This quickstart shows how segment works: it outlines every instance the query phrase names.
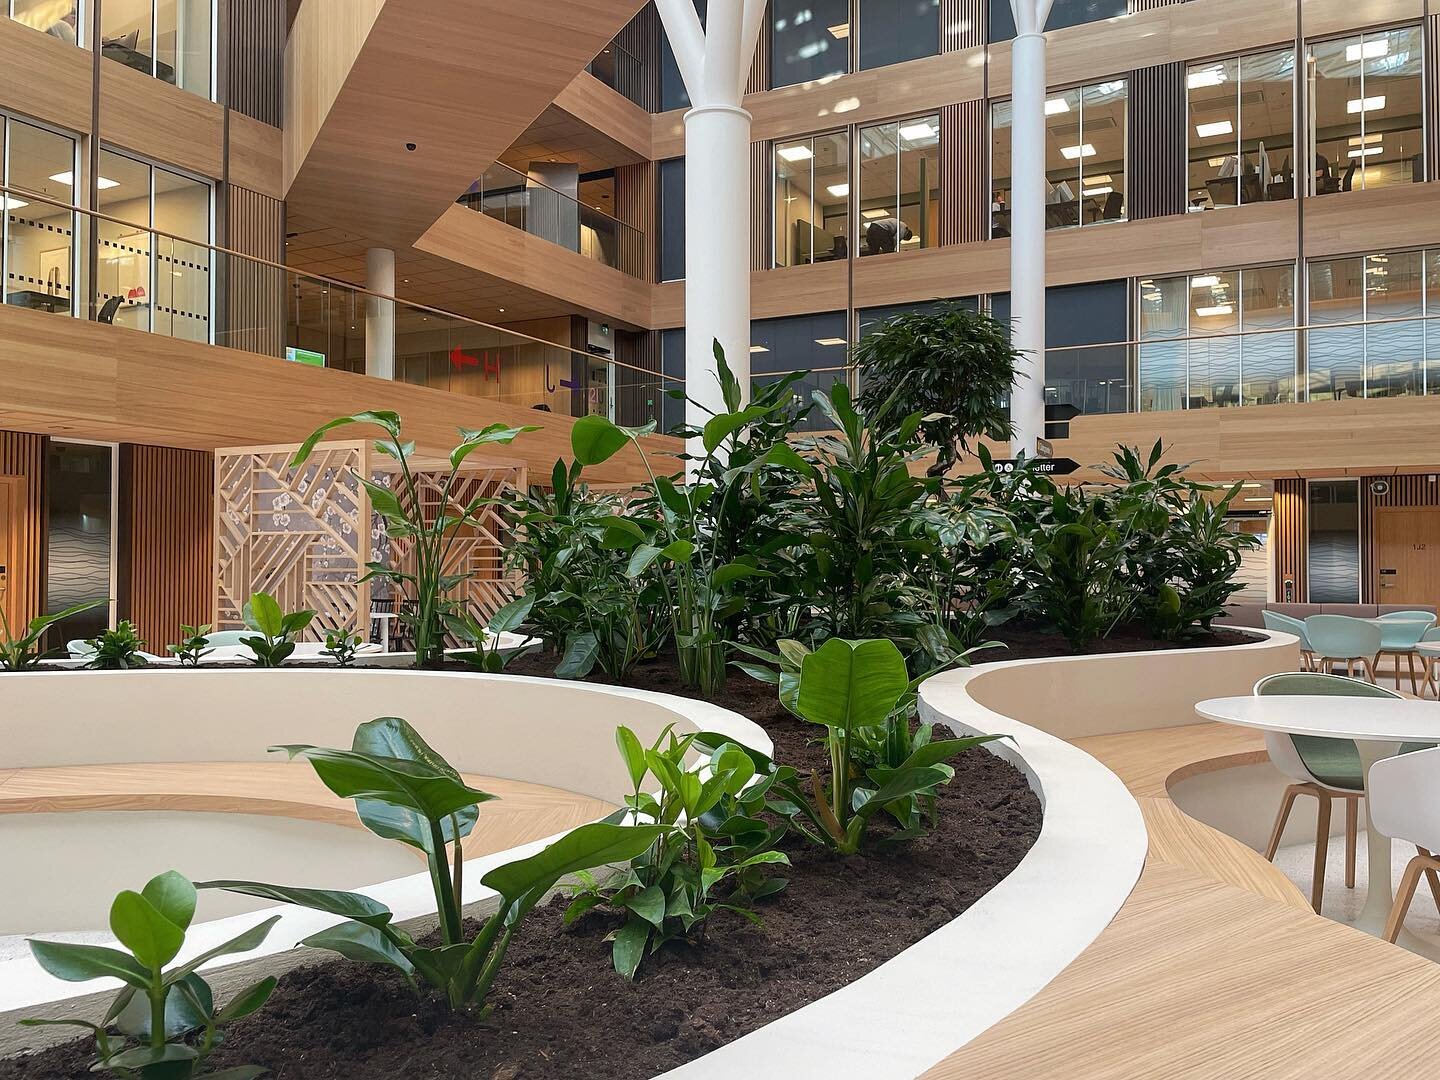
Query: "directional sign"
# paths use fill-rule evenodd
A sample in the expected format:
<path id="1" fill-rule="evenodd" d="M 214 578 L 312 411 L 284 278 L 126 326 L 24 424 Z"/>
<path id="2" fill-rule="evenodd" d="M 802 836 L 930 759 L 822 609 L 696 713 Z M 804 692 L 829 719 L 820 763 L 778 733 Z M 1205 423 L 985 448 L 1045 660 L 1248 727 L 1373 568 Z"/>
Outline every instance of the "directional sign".
<path id="1" fill-rule="evenodd" d="M 1081 468 L 1078 462 L 1068 458 L 1053 458 L 1049 459 L 1031 459 L 1029 463 L 1031 471 L 1037 474 L 1065 476 L 1075 472 Z M 1021 465 L 1020 459 L 994 459 L 992 463 L 992 471 L 997 474 L 1006 474 L 1015 472 Z"/>

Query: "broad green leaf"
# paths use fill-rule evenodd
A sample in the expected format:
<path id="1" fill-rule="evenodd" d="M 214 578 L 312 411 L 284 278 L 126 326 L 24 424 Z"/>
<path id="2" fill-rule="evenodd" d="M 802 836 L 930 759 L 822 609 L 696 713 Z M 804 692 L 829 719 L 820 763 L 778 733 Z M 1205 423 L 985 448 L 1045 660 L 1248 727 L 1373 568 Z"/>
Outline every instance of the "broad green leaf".
<path id="1" fill-rule="evenodd" d="M 612 948 L 612 961 L 616 972 L 628 979 L 633 978 L 644 955 L 644 948 L 650 936 L 651 926 L 646 920 L 633 914 L 616 934 Z"/>
<path id="2" fill-rule="evenodd" d="M 528 426 L 513 428 L 498 423 L 483 429 L 462 431 L 464 442 L 453 450 L 450 456 L 451 467 L 458 469 L 471 454 L 482 446 L 498 444 L 508 444 L 521 434 L 540 430 L 539 426 Z"/>
<path id="3" fill-rule="evenodd" d="M 578 419 L 573 426 L 571 434 L 572 452 L 576 460 L 587 466 L 598 465 L 610 459 L 629 442 L 629 438 L 623 430 L 605 417 L 593 414 Z"/>
<path id="4" fill-rule="evenodd" d="M 797 711 L 805 720 L 843 731 L 881 725 L 908 689 L 909 679 L 903 657 L 893 642 L 885 639 L 874 639 L 855 642 L 841 639 L 831 639 L 803 659 L 797 701 Z"/>
<path id="5" fill-rule="evenodd" d="M 145 1046 L 134 1047 L 113 1055 L 102 1062 L 108 1069 L 124 1069 L 143 1070 L 147 1067 L 164 1063 L 193 1062 L 199 1058 L 199 1052 L 194 1048 L 179 1043 L 167 1043 L 159 1047 Z"/>
<path id="6" fill-rule="evenodd" d="M 537 598 L 531 592 L 526 594 L 501 606 L 490 619 L 486 628 L 494 634 L 513 632 L 521 626 L 529 616 Z"/>
<path id="7" fill-rule="evenodd" d="M 814 467 L 796 452 L 788 442 L 780 441 L 771 446 L 764 456 L 763 461 L 768 464 L 789 468 L 808 478 L 814 477 L 815 473 Z"/>
<path id="8" fill-rule="evenodd" d="M 242 608 L 242 618 L 246 626 L 270 638 L 279 637 L 282 631 L 283 614 L 277 601 L 270 594 L 263 592 L 255 592 Z"/>
<path id="9" fill-rule="evenodd" d="M 333 951 L 355 962 L 380 964 L 397 968 L 408 973 L 413 969 L 410 961 L 385 934 L 372 925 L 349 921 L 325 929 L 302 940 L 301 944 L 313 948 Z"/>
<path id="10" fill-rule="evenodd" d="M 470 944 L 461 942 L 432 949 L 413 949 L 410 956 L 416 970 L 431 984 L 437 987 L 445 987 L 455 982 L 473 951 Z"/>
<path id="11" fill-rule="evenodd" d="M 166 973 L 165 977 L 166 983 L 174 983 L 184 978 L 209 961 L 222 956 L 248 952 L 262 944 L 269 933 L 280 919 L 279 914 L 268 918 L 233 938 L 202 953 L 185 964 Z"/>
<path id="12" fill-rule="evenodd" d="M 377 759 L 403 760 L 417 763 L 459 784 L 464 785 L 463 778 L 441 755 L 431 748 L 406 720 L 396 717 L 382 717 L 359 725 L 352 740 L 352 750 Z M 417 808 L 393 802 L 356 796 L 356 810 L 363 824 L 379 837 L 401 841 L 429 854 L 433 846 L 429 821 Z M 453 813 L 460 826 L 459 837 L 468 836 L 478 817 L 478 806 L 471 804 Z M 448 813 L 438 819 L 445 844 L 456 840 Z M 487 795 L 480 802 L 494 797 Z"/>
<path id="13" fill-rule="evenodd" d="M 226 879 L 195 883 L 199 889 L 216 888 L 284 903 L 289 903 L 379 927 L 388 924 L 392 918 L 392 912 L 386 906 L 362 894 L 352 892 L 283 886 L 251 881 Z"/>
<path id="14" fill-rule="evenodd" d="M 225 1007 L 217 1013 L 215 1019 L 217 1025 L 222 1025 L 244 1017 L 256 1011 L 266 1002 L 273 991 L 277 981 L 275 977 L 271 976 L 265 978 L 248 988 L 236 994 Z"/>
<path id="15" fill-rule="evenodd" d="M 183 930 L 188 928 L 193 917 L 196 906 L 197 896 L 194 885 L 182 875 L 172 870 L 158 875 L 145 885 L 141 893 L 163 916 Z"/>
<path id="16" fill-rule="evenodd" d="M 339 427 L 356 423 L 372 423 L 384 428 L 392 438 L 398 438 L 400 422 L 399 415 L 391 411 L 379 410 L 371 410 L 332 420 L 318 428 L 307 438 L 293 457 L 290 463 L 292 469 L 297 467 L 307 460 L 315 445 L 326 433 Z"/>
<path id="17" fill-rule="evenodd" d="M 109 947 L 28 939 L 28 944 L 36 960 L 45 971 L 59 979 L 70 982 L 82 982 L 105 977 L 112 977 L 143 990 L 149 986 L 150 972 L 131 955 Z"/>
<path id="18" fill-rule="evenodd" d="M 665 918 L 666 900 L 664 890 L 658 885 L 649 885 L 627 900 L 625 906 L 653 926 L 659 927 Z"/>
<path id="19" fill-rule="evenodd" d="M 139 962 L 148 968 L 159 969 L 169 962 L 179 951 L 184 942 L 185 934 L 182 928 L 169 920 L 139 893 L 132 890 L 124 890 L 115 897 L 109 914 L 109 924 L 118 941 L 131 951 Z"/>
<path id="20" fill-rule="evenodd" d="M 535 855 L 494 868 L 482 878 L 482 883 L 500 893 L 505 900 L 519 905 L 512 918 L 522 916 L 563 876 L 617 862 L 627 862 L 644 852 L 659 836 L 669 831 L 667 827 L 654 825 L 623 826 L 604 823 L 592 823 L 576 828 Z"/>
<path id="21" fill-rule="evenodd" d="M 758 577 L 773 577 L 772 573 L 744 562 L 735 561 L 721 566 L 714 572 L 713 581 L 715 588 L 723 588 L 737 580 Z"/>
<path id="22" fill-rule="evenodd" d="M 389 488 L 362 477 L 360 481 L 369 495 L 372 509 L 390 521 L 408 521 L 409 517 L 404 510 L 396 493 Z"/>
<path id="23" fill-rule="evenodd" d="M 622 724 L 616 727 L 616 741 L 628 771 L 633 788 L 639 788 L 647 771 L 644 748 L 632 730 Z"/>
<path id="24" fill-rule="evenodd" d="M 677 563 L 689 563 L 695 553 L 695 546 L 691 541 L 682 539 L 674 541 L 663 549 L 661 553 L 662 557 Z"/>
<path id="25" fill-rule="evenodd" d="M 633 550 L 625 572 L 626 576 L 633 579 L 639 577 L 662 553 L 662 549 L 656 545 L 648 544 L 641 544 Z"/>
<path id="26" fill-rule="evenodd" d="M 567 679 L 582 678 L 592 670 L 599 654 L 599 643 L 595 633 L 587 632 L 572 636 L 568 641 L 563 656 L 554 673 L 557 678 Z"/>
<path id="27" fill-rule="evenodd" d="M 199 974 L 191 973 L 186 978 L 176 981 L 166 993 L 164 1022 L 165 1038 L 170 1039 L 201 1028 L 214 1012 L 212 992 L 207 982 Z M 125 1008 L 115 1013 L 113 1024 L 121 1031 L 143 1041 L 149 1038 L 151 1026 L 150 1006 L 147 998 L 137 993 L 130 995 Z"/>

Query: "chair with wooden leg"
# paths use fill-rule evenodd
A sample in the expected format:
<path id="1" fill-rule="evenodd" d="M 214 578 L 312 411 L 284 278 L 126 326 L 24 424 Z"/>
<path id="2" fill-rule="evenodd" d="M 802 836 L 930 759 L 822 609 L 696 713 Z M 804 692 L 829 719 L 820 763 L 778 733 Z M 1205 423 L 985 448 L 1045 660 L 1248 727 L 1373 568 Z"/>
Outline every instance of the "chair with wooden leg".
<path id="1" fill-rule="evenodd" d="M 1260 612 L 1264 625 L 1268 629 L 1292 634 L 1299 638 L 1299 645 L 1303 669 L 1314 669 L 1316 661 L 1314 650 L 1306 634 L 1305 624 L 1302 620 L 1277 612 L 1266 609 Z"/>
<path id="2" fill-rule="evenodd" d="M 1358 661 L 1361 674 L 1372 684 L 1376 682 L 1375 663 L 1382 646 L 1382 630 L 1376 622 L 1347 616 L 1322 614 L 1309 617 L 1304 621 L 1307 637 L 1319 662 L 1317 671 L 1332 674 L 1333 665 L 1344 663 L 1346 676 L 1353 676 Z"/>
<path id="3" fill-rule="evenodd" d="M 1397 939 L 1422 874 L 1426 877 L 1433 898 L 1440 910 L 1440 858 L 1432 853 L 1440 849 L 1440 748 L 1380 760 L 1370 769 L 1369 810 L 1376 828 L 1385 835 L 1415 843 L 1418 853 L 1405 868 L 1385 929 L 1386 940 L 1393 942 Z"/>
<path id="4" fill-rule="evenodd" d="M 1346 800 L 1345 857 L 1345 887 L 1354 888 L 1359 802 L 1364 796 L 1363 772 L 1359 754 L 1352 740 L 1274 733 L 1265 733 L 1266 745 L 1271 761 L 1281 773 L 1294 782 L 1286 788 L 1265 854 L 1267 860 L 1273 861 L 1296 797 L 1303 794 L 1317 799 L 1317 825 L 1312 887 L 1312 905 L 1317 913 L 1321 911 L 1328 850 L 1332 799 L 1340 798 Z M 1302 696 L 1338 696 L 1400 698 L 1397 693 L 1361 680 L 1321 673 L 1297 672 L 1269 675 L 1256 683 L 1253 692 L 1258 696 L 1279 695 Z M 1401 753 L 1427 748 L 1427 744 L 1406 744 Z"/>
<path id="5" fill-rule="evenodd" d="M 1408 667 L 1411 693 L 1417 696 L 1422 696 L 1418 679 L 1416 646 L 1436 624 L 1436 616 L 1424 611 L 1401 611 L 1382 615 L 1376 620 L 1381 629 L 1382 639 L 1380 654 L 1393 657 L 1395 664 L 1394 678 L 1396 690 L 1400 689 L 1402 673 L 1401 660 L 1405 660 Z"/>

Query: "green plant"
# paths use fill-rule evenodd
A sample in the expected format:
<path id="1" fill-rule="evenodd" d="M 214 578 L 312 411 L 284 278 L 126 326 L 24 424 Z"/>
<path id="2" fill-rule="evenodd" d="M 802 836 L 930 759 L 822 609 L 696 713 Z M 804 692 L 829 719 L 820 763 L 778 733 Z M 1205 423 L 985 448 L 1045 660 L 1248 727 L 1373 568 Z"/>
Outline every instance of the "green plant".
<path id="1" fill-rule="evenodd" d="M 334 419 L 321 426 L 306 439 L 290 463 L 292 469 L 303 465 L 322 436 L 338 427 L 357 423 L 378 426 L 386 435 L 373 444 L 375 450 L 398 462 L 397 491 L 355 473 L 356 478 L 369 494 L 372 508 L 384 519 L 390 539 L 413 542 L 414 573 L 377 563 L 368 563 L 365 579 L 378 577 L 389 581 L 409 602 L 399 608 L 401 619 L 409 625 L 416 646 L 416 667 L 442 664 L 447 631 L 463 638 L 470 631 L 460 604 L 449 596 L 474 574 L 468 569 L 453 573 L 451 556 L 455 539 L 467 530 L 484 524 L 476 512 L 498 500 L 478 495 L 459 506 L 453 498 L 462 466 L 470 455 L 486 445 L 509 444 L 522 433 L 538 430 L 535 426 L 510 427 L 497 423 L 478 430 L 460 429 L 461 441 L 449 454 L 450 470 L 440 485 L 439 512 L 429 516 L 413 466 L 415 442 L 402 440 L 400 416 L 392 411 L 372 410 Z"/>
<path id="2" fill-rule="evenodd" d="M 239 639 L 252 653 L 252 663 L 260 667 L 279 667 L 294 652 L 296 636 L 310 624 L 317 613 L 309 609 L 285 614 L 273 596 L 263 592 L 255 592 L 242 608 L 242 619 L 247 628 L 255 632 L 255 636 Z"/>
<path id="3" fill-rule="evenodd" d="M 1015 431 L 1004 403 L 1013 386 L 1018 353 L 1011 345 L 1009 328 L 989 315 L 956 301 L 938 301 L 923 310 L 894 316 L 866 333 L 852 350 L 852 360 L 863 373 L 863 393 L 858 404 L 879 424 L 894 424 L 917 412 L 923 417 L 920 429 L 926 441 L 938 449 L 937 461 L 928 469 L 931 476 L 944 476 L 976 437 L 1007 441 Z"/>
<path id="4" fill-rule="evenodd" d="M 29 622 L 25 629 L 25 633 L 15 636 L 10 627 L 3 604 L 0 604 L 0 671 L 20 671 L 31 670 L 39 666 L 40 661 L 63 652 L 63 647 L 44 649 L 41 643 L 46 632 L 53 626 L 70 617 L 109 603 L 105 598 L 76 604 L 59 612 L 37 617 Z"/>
<path id="5" fill-rule="evenodd" d="M 97 637 L 85 642 L 94 653 L 85 666 L 92 669 L 111 670 L 121 670 L 147 666 L 148 662 L 141 653 L 146 643 L 141 639 L 135 626 L 129 620 L 122 620 L 115 628 L 102 631 Z"/>
<path id="6" fill-rule="evenodd" d="M 563 876 L 636 857 L 666 829 L 662 826 L 597 823 L 579 827 L 532 856 L 492 869 L 481 882 L 499 894 L 499 908 L 485 922 L 477 937 L 466 940 L 462 919 L 464 841 L 478 818 L 478 805 L 495 797 L 470 785 L 401 718 L 385 717 L 358 726 L 350 751 L 297 744 L 270 749 L 307 758 L 324 784 L 339 797 L 354 799 L 360 822 L 375 835 L 409 845 L 425 854 L 439 920 L 442 945 L 424 948 L 394 924 L 391 910 L 363 894 L 232 880 L 201 882 L 199 888 L 217 888 L 303 906 L 346 920 L 304 939 L 303 945 L 336 952 L 352 960 L 383 965 L 399 970 L 413 986 L 416 975 L 443 993 L 452 1010 L 483 1002 L 520 921 Z"/>
<path id="7" fill-rule="evenodd" d="M 534 597 L 527 593 L 501 606 L 483 628 L 477 625 L 470 626 L 467 637 L 477 644 L 477 649 L 461 655 L 464 660 L 481 671 L 496 673 L 503 671 L 512 654 L 501 650 L 502 634 L 515 632 L 525 622 L 534 603 Z"/>
<path id="8" fill-rule="evenodd" d="M 270 976 L 237 993 L 225 1007 L 216 1011 L 211 988 L 197 969 L 213 958 L 250 951 L 261 945 L 280 916 L 272 916 L 236 937 L 168 970 L 164 967 L 179 954 L 196 907 L 196 886 L 173 870 L 151 879 L 141 891 L 124 890 L 113 899 L 109 921 L 111 930 L 124 949 L 32 939 L 27 942 L 38 964 L 53 976 L 72 983 L 100 978 L 117 978 L 124 984 L 99 1025 L 76 1019 L 23 1019 L 19 1023 L 31 1026 L 78 1026 L 92 1031 L 100 1058 L 94 1071 L 106 1070 L 121 1080 L 182 1080 L 203 1075 L 208 1080 L 252 1080 L 268 1070 L 247 1065 L 201 1074 L 205 1059 L 222 1040 L 224 1026 L 261 1008 L 277 982 Z"/>
<path id="9" fill-rule="evenodd" d="M 325 640 L 325 648 L 319 651 L 321 655 L 331 657 L 339 667 L 349 667 L 354 664 L 359 647 L 364 643 L 364 637 L 356 630 L 345 628 L 327 630 Z"/>
<path id="10" fill-rule="evenodd" d="M 208 624 L 198 627 L 182 624 L 181 631 L 183 640 L 178 644 L 167 645 L 167 650 L 174 655 L 182 666 L 198 666 L 202 658 L 213 651 L 208 646 L 208 635 L 213 627 Z"/>
<path id="11" fill-rule="evenodd" d="M 712 914 L 727 909 L 758 922 L 748 904 L 785 888 L 786 880 L 768 876 L 768 868 L 789 862 L 787 855 L 775 849 L 786 829 L 761 819 L 775 775 L 758 778 L 751 752 L 730 741 L 719 741 L 694 768 L 690 764 L 699 735 L 676 736 L 668 726 L 647 750 L 630 728 L 620 726 L 615 736 L 634 788 L 618 818 L 672 826 L 624 870 L 601 883 L 586 873 L 564 918 L 567 924 L 598 905 L 607 904 L 627 912 L 625 924 L 613 935 L 612 958 L 616 971 L 632 979 L 644 956 L 672 939 L 702 936 Z M 722 900 L 716 892 L 727 881 L 730 887 Z M 659 786 L 657 791 L 646 791 L 647 781 Z"/>

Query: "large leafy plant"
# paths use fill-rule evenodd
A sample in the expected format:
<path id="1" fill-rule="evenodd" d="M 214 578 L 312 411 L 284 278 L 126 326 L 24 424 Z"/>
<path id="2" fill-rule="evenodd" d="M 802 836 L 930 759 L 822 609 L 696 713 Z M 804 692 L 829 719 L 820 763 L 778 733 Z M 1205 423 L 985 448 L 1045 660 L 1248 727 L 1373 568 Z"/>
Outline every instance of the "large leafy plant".
<path id="1" fill-rule="evenodd" d="M 385 521 L 389 537 L 413 542 L 414 573 L 380 563 L 368 563 L 366 577 L 388 580 L 409 602 L 401 607 L 400 618 L 409 626 L 416 646 L 416 667 L 442 663 L 447 632 L 464 639 L 470 637 L 474 629 L 461 604 L 450 595 L 473 575 L 470 570 L 455 570 L 452 555 L 457 538 L 466 530 L 484 525 L 478 511 L 498 501 L 494 497 L 476 496 L 457 506 L 452 499 L 465 461 L 482 446 L 507 445 L 522 433 L 538 430 L 535 426 L 511 427 L 498 423 L 479 429 L 460 429 L 461 440 L 448 457 L 450 469 L 440 486 L 439 513 L 426 515 L 415 467 L 415 442 L 402 440 L 401 419 L 394 411 L 372 410 L 330 420 L 310 435 L 292 458 L 291 468 L 301 468 L 322 436 L 339 427 L 357 423 L 379 427 L 385 435 L 373 443 L 375 451 L 396 460 L 398 468 L 396 491 L 357 473 L 356 478 L 369 494 L 372 507 Z"/>
<path id="2" fill-rule="evenodd" d="M 578 827 L 537 854 L 490 870 L 480 881 L 499 894 L 499 906 L 473 938 L 467 937 L 462 919 L 464 840 L 478 819 L 478 805 L 495 797 L 470 785 L 403 719 L 387 716 L 358 726 L 350 751 L 300 744 L 271 748 L 308 759 L 323 783 L 339 797 L 354 799 L 361 823 L 375 835 L 413 847 L 425 855 L 439 920 L 440 946 L 424 947 L 394 923 L 391 909 L 363 894 L 234 880 L 202 882 L 200 888 L 217 888 L 303 906 L 346 920 L 304 939 L 306 946 L 333 951 L 351 960 L 393 967 L 414 985 L 416 976 L 442 993 L 450 1007 L 458 1010 L 484 1001 L 521 920 L 563 876 L 637 856 L 665 831 L 665 826 L 598 823 Z"/>
<path id="3" fill-rule="evenodd" d="M 11 629 L 4 605 L 0 603 L 0 671 L 22 671 L 36 669 L 42 660 L 64 653 L 63 647 L 45 648 L 43 642 L 46 632 L 53 626 L 73 616 L 109 603 L 105 598 L 75 604 L 61 611 L 37 617 L 29 622 L 18 635 Z"/>
<path id="4" fill-rule="evenodd" d="M 926 309 L 894 316 L 867 332 L 852 350 L 852 359 L 862 372 L 863 393 L 859 404 L 881 422 L 897 423 L 913 413 L 922 415 L 922 436 L 939 451 L 929 474 L 942 477 L 977 437 L 1008 441 L 1014 429 L 1004 403 L 1013 385 L 1018 354 L 1011 344 L 1009 329 L 1001 322 L 958 301 L 937 301 Z"/>
<path id="5" fill-rule="evenodd" d="M 94 1071 L 108 1071 L 121 1080 L 181 1080 L 202 1076 L 210 1080 L 250 1080 L 268 1071 L 251 1065 L 201 1073 L 205 1060 L 222 1040 L 224 1026 L 261 1008 L 277 983 L 270 976 L 236 993 L 226 1007 L 216 1010 L 211 988 L 197 970 L 206 962 L 222 956 L 251 951 L 261 945 L 280 916 L 267 919 L 234 938 L 172 968 L 165 967 L 180 953 L 196 907 L 196 887 L 179 873 L 170 870 L 150 880 L 141 891 L 124 890 L 115 897 L 110 910 L 109 926 L 122 948 L 31 939 L 27 943 L 40 966 L 54 977 L 73 983 L 100 978 L 118 978 L 123 984 L 99 1025 L 78 1019 L 24 1019 L 20 1024 L 78 1026 L 89 1030 L 94 1036 L 99 1059 Z"/>
<path id="6" fill-rule="evenodd" d="M 776 776 L 758 777 L 751 752 L 726 739 L 711 747 L 701 761 L 690 763 L 700 735 L 676 736 L 668 726 L 648 749 L 630 729 L 621 725 L 615 736 L 634 788 L 618 818 L 671 826 L 623 871 L 600 883 L 588 874 L 565 916 L 567 923 L 601 903 L 624 910 L 626 923 L 613 935 L 612 959 L 618 973 L 632 978 L 644 956 L 674 938 L 696 939 L 716 911 L 726 909 L 754 920 L 750 902 L 784 889 L 785 879 L 768 876 L 768 868 L 790 862 L 775 846 L 787 830 L 762 818 Z"/>
<path id="7" fill-rule="evenodd" d="M 240 643 L 250 648 L 252 663 L 259 667 L 279 667 L 295 650 L 297 636 L 307 628 L 317 614 L 312 609 L 285 613 L 275 598 L 267 593 L 256 591 L 242 607 L 242 620 L 247 628 L 253 632 L 251 636 L 240 639 Z"/>
<path id="8" fill-rule="evenodd" d="M 148 660 L 141 654 L 146 642 L 140 637 L 135 625 L 127 620 L 122 620 L 115 628 L 102 631 L 98 636 L 85 642 L 93 652 L 86 664 L 88 668 L 104 670 L 123 670 L 148 666 Z"/>

